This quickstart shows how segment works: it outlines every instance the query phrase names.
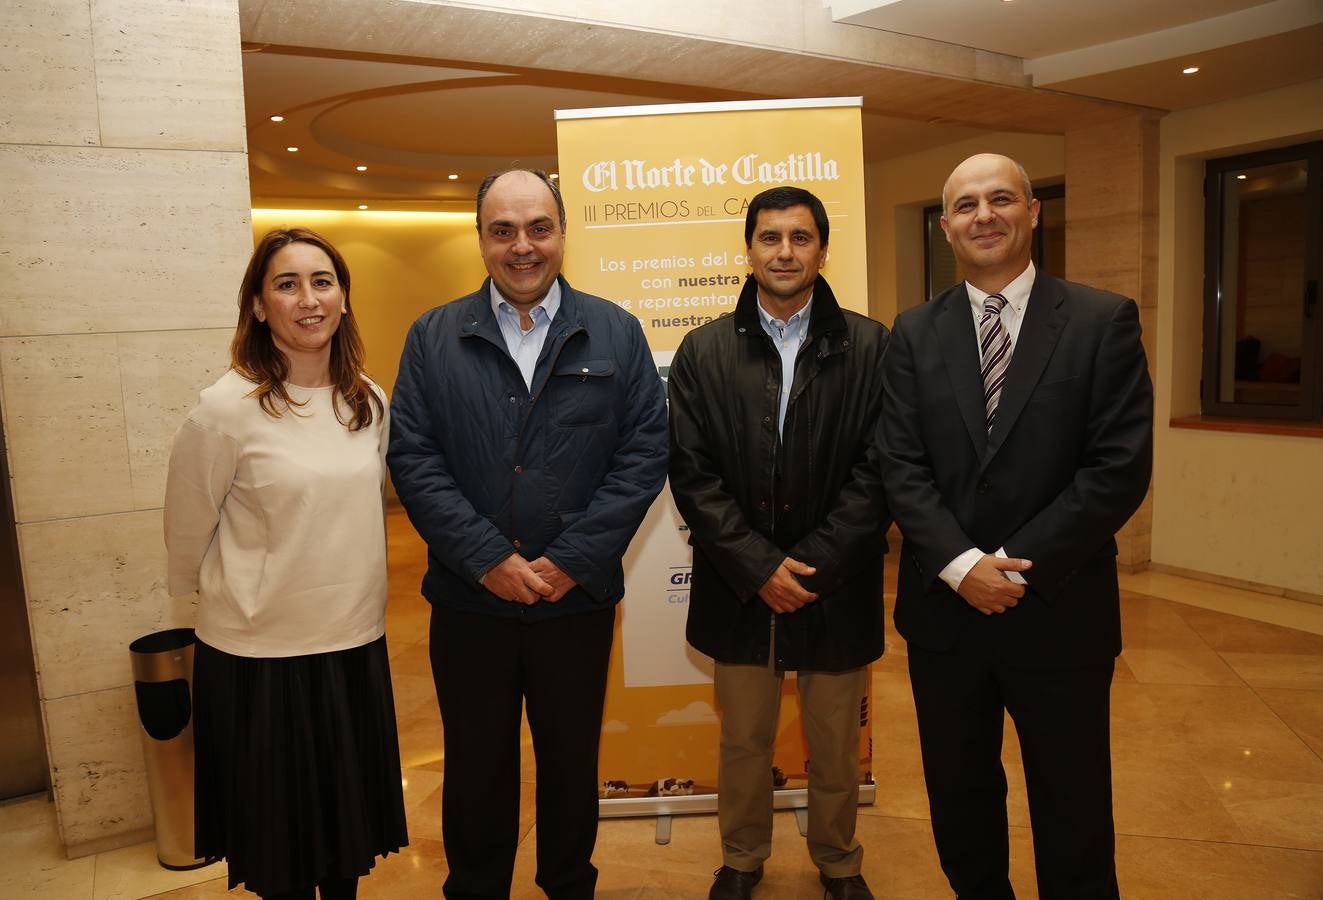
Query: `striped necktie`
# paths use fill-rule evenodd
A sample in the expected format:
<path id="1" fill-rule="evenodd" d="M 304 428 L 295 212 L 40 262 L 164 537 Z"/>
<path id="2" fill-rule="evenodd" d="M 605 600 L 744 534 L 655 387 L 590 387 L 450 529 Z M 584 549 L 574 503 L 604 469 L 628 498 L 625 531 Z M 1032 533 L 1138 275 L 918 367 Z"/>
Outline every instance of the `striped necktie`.
<path id="1" fill-rule="evenodd" d="M 984 311 L 978 322 L 978 328 L 985 399 L 985 409 L 988 433 L 992 430 L 1000 395 L 1012 354 L 1010 337 L 1000 318 L 1000 313 L 1007 303 L 1006 298 L 999 294 L 989 294 L 985 301 Z"/>

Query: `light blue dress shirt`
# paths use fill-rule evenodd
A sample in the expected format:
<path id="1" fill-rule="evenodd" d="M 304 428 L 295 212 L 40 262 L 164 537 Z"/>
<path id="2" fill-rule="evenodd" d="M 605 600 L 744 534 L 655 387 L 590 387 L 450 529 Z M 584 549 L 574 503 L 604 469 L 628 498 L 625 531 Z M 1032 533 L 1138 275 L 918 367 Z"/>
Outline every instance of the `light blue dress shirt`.
<path id="1" fill-rule="evenodd" d="M 518 366 L 527 387 L 530 391 L 535 367 L 548 334 L 551 322 L 558 311 L 561 299 L 560 281 L 555 281 L 539 305 L 531 310 L 532 327 L 526 331 L 522 328 L 519 312 L 502 297 L 494 283 L 491 286 L 491 304 L 508 351 Z"/>
<path id="2" fill-rule="evenodd" d="M 778 432 L 782 434 L 792 385 L 796 358 L 808 335 L 812 299 L 811 295 L 805 306 L 786 321 L 773 318 L 763 307 L 760 299 L 757 307 L 762 327 L 777 348 L 781 362 L 781 387 L 778 412 Z"/>

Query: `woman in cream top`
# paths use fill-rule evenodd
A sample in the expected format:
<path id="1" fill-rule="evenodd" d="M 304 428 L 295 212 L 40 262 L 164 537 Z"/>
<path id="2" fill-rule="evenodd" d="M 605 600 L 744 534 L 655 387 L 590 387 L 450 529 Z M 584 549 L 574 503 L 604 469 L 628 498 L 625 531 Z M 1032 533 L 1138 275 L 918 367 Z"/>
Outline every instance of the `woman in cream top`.
<path id="1" fill-rule="evenodd" d="M 324 238 L 302 228 L 272 231 L 259 242 L 242 283 L 231 370 L 205 390 L 174 439 L 166 494 L 165 527 L 171 594 L 199 593 L 194 676 L 196 855 L 228 861 L 230 888 L 242 885 L 265 898 L 350 899 L 378 857 L 407 845 L 398 745 L 383 624 L 387 592 L 383 495 L 387 416 L 384 394 L 362 371 L 363 348 L 349 307 L 349 273 L 342 257 Z"/>
<path id="2" fill-rule="evenodd" d="M 251 397 L 254 385 L 232 369 L 201 393 L 200 401 L 176 435 L 166 525 L 169 544 L 169 590 L 173 596 L 199 591 L 202 597 L 196 629 L 199 640 L 236 656 L 282 657 L 326 652 L 359 646 L 383 636 L 386 597 L 385 538 L 382 497 L 387 428 L 384 414 L 370 426 L 353 432 L 341 425 L 333 409 L 334 387 L 285 386 L 298 410 L 274 419 Z M 384 401 L 375 383 L 370 389 Z"/>

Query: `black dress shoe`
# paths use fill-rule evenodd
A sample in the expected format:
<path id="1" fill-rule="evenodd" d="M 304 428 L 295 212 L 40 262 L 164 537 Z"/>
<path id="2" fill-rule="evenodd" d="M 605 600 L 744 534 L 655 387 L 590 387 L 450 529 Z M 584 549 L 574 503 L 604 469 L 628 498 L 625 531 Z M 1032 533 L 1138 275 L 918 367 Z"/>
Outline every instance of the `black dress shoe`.
<path id="1" fill-rule="evenodd" d="M 764 869 L 761 865 L 753 872 L 744 872 L 724 865 L 715 872 L 715 880 L 709 892 L 709 900 L 750 900 L 753 887 L 762 879 Z"/>
<path id="2" fill-rule="evenodd" d="M 873 895 L 861 874 L 838 878 L 830 878 L 820 872 L 820 880 L 825 888 L 824 897 L 833 900 L 873 900 Z"/>

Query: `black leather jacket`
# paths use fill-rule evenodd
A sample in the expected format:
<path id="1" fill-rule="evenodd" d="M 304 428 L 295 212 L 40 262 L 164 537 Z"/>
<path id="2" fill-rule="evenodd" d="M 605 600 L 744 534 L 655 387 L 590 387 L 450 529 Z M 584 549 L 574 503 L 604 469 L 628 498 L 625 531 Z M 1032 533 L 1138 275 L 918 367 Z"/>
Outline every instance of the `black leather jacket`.
<path id="1" fill-rule="evenodd" d="M 780 357 L 758 320 L 756 282 L 747 280 L 733 315 L 696 328 L 685 337 L 672 363 L 668 379 L 671 420 L 670 480 L 675 502 L 689 527 L 694 559 L 686 637 L 696 649 L 724 663 L 768 664 L 771 611 L 756 593 L 787 555 L 818 568 L 816 575 L 800 580 L 820 598 L 793 613 L 776 615 L 775 664 L 779 669 L 841 671 L 878 659 L 883 649 L 882 562 L 889 519 L 873 434 L 882 406 L 883 357 L 890 332 L 877 321 L 840 308 L 826 280 L 817 278 L 808 335 L 798 355 L 782 438 L 776 430 L 781 382 Z"/>

